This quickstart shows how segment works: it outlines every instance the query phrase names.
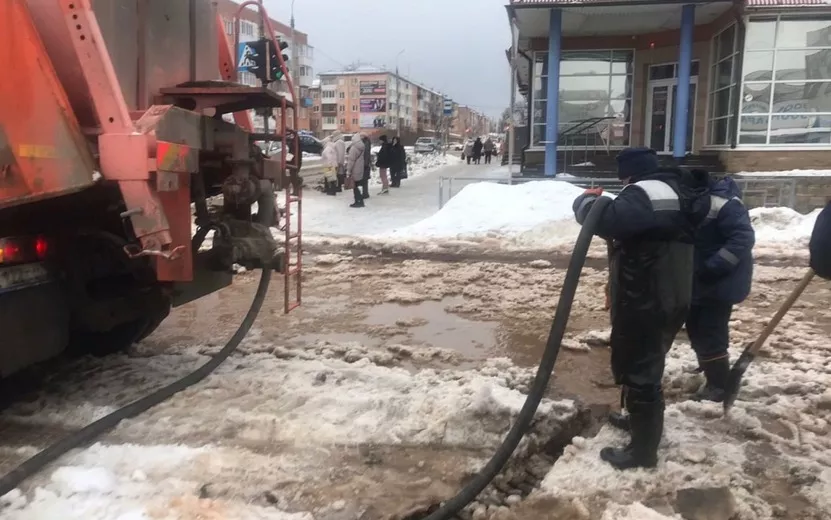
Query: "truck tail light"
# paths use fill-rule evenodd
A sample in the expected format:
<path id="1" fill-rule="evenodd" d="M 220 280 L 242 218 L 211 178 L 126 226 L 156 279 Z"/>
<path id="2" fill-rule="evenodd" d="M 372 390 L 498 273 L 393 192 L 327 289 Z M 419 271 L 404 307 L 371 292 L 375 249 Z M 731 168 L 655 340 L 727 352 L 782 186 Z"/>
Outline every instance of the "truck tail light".
<path id="1" fill-rule="evenodd" d="M 5 265 L 37 262 L 45 260 L 48 256 L 51 249 L 50 242 L 46 237 L 39 236 L 37 237 L 16 237 L 0 238 L 0 265 Z"/>

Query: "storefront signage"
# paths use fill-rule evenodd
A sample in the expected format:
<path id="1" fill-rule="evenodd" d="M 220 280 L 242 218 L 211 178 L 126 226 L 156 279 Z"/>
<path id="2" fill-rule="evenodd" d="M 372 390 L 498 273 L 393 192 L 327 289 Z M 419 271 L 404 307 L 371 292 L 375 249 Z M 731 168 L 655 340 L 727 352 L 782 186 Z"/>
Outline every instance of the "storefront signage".
<path id="1" fill-rule="evenodd" d="M 361 96 L 366 95 L 386 95 L 386 81 L 361 81 L 359 87 Z"/>
<path id="2" fill-rule="evenodd" d="M 368 98 L 360 100 L 360 112 L 365 113 L 372 113 L 370 112 L 379 113 L 383 113 L 387 111 L 387 107 L 386 98 Z"/>
<path id="3" fill-rule="evenodd" d="M 792 100 L 775 104 L 773 110 L 771 129 L 778 130 L 796 128 L 811 128 L 817 117 L 809 114 L 815 111 L 810 100 Z M 742 108 L 743 114 L 741 125 L 741 131 L 767 131 L 767 117 L 768 103 L 752 101 L 743 104 Z"/>

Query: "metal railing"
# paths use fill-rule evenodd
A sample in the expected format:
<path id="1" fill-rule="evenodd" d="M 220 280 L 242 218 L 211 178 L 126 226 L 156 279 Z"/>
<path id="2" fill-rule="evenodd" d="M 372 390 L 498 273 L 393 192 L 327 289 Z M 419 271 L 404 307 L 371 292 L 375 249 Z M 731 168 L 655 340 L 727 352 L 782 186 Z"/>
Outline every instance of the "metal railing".
<path id="1" fill-rule="evenodd" d="M 453 187 L 460 189 L 469 184 L 480 182 L 487 182 L 512 185 L 518 183 L 542 181 L 557 182 L 567 182 L 573 185 L 584 189 L 601 187 L 607 192 L 615 194 L 619 193 L 624 187 L 623 182 L 617 179 L 603 178 L 585 178 L 569 176 L 557 176 L 557 177 L 521 179 L 502 177 L 439 177 L 438 205 L 440 210 L 456 194 Z M 734 180 L 742 190 L 744 204 L 750 208 L 759 207 L 773 207 L 778 206 L 796 208 L 797 184 L 797 179 L 772 177 L 762 178 L 734 178 Z"/>

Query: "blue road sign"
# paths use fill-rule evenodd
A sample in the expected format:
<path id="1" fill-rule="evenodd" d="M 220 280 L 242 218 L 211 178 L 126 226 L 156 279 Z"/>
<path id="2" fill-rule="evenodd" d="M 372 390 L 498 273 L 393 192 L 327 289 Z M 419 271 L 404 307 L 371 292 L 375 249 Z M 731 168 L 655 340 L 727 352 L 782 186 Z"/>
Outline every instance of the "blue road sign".
<path id="1" fill-rule="evenodd" d="M 245 72 L 252 72 L 258 68 L 256 64 L 255 60 L 259 55 L 256 49 L 249 44 L 252 42 L 240 42 L 238 50 L 238 70 Z"/>
<path id="2" fill-rule="evenodd" d="M 453 113 L 453 101 L 450 99 L 445 98 L 444 103 L 444 115 L 452 115 Z"/>

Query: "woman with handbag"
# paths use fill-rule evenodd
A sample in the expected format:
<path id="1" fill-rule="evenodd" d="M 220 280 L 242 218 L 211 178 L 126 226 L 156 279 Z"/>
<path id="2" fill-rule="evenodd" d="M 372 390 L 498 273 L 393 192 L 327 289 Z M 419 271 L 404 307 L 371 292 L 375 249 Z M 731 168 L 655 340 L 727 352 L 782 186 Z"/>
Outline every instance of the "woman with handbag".
<path id="1" fill-rule="evenodd" d="M 401 145 L 400 138 L 396 136 L 392 138 L 390 157 L 391 187 L 396 188 L 400 187 L 401 183 L 401 180 L 407 178 L 407 173 L 406 169 L 407 165 L 406 158 L 406 153 L 404 147 Z"/>

